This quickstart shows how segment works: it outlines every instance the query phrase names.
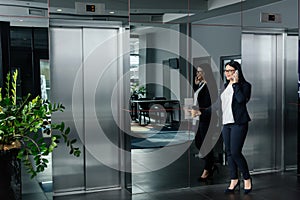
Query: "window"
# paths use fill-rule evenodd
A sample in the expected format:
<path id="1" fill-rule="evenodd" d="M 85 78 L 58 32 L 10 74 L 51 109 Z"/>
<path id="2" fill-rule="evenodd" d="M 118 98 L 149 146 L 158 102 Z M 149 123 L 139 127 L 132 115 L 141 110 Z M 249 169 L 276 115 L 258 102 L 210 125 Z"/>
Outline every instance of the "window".
<path id="1" fill-rule="evenodd" d="M 130 39 L 130 84 L 131 94 L 133 94 L 138 91 L 137 90 L 139 86 L 139 66 L 140 62 L 139 57 L 139 40 L 138 36 L 132 36 Z"/>

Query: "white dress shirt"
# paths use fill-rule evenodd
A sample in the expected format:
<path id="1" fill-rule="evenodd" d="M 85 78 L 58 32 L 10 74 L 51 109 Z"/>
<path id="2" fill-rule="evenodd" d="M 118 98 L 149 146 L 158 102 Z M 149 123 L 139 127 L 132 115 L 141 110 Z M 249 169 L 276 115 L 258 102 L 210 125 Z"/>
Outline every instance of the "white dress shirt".
<path id="1" fill-rule="evenodd" d="M 225 124 L 234 123 L 234 119 L 232 109 L 232 103 L 233 95 L 234 91 L 232 86 L 230 83 L 222 93 L 221 95 L 222 107 L 222 121 L 223 125 Z"/>

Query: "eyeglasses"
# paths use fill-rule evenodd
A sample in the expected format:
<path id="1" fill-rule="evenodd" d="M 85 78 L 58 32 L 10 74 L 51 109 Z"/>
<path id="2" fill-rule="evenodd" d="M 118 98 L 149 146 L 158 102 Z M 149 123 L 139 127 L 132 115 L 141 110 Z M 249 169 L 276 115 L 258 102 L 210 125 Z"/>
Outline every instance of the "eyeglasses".
<path id="1" fill-rule="evenodd" d="M 203 71 L 195 71 L 198 73 L 203 73 Z"/>
<path id="2" fill-rule="evenodd" d="M 236 70 L 224 70 L 225 73 L 231 72 L 231 73 L 235 71 Z"/>

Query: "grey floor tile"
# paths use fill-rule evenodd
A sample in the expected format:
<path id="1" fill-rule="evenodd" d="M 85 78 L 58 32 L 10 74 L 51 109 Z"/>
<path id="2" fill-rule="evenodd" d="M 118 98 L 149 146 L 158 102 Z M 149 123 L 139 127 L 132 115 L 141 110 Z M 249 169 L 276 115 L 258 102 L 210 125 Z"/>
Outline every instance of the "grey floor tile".
<path id="1" fill-rule="evenodd" d="M 30 194 L 23 194 L 22 196 L 22 200 L 48 200 L 46 196 L 44 195 L 46 194 L 40 193 L 32 193 Z"/>
<path id="2" fill-rule="evenodd" d="M 132 196 L 132 200 L 157 200 L 157 198 L 156 198 L 150 194 L 149 193 L 145 193 L 143 194 L 133 194 Z"/>
<path id="3" fill-rule="evenodd" d="M 108 191 L 95 193 L 72 195 L 56 197 L 53 197 L 54 200 L 180 200 L 184 199 L 189 200 L 288 200 L 296 200 L 300 194 L 300 183 L 295 172 L 290 173 L 281 173 L 257 175 L 253 176 L 253 190 L 250 194 L 246 195 L 243 192 L 243 184 L 241 184 L 241 191 L 237 191 L 233 194 L 224 194 L 224 190 L 228 185 L 228 183 L 209 185 L 203 185 L 196 187 L 181 189 L 176 189 L 158 192 L 153 192 L 137 194 L 131 194 L 127 191 L 121 190 Z M 44 194 L 37 193 L 39 194 L 26 194 L 23 196 L 23 200 L 42 200 L 47 199 Z"/>
<path id="4" fill-rule="evenodd" d="M 198 193 L 189 189 L 180 189 L 182 190 L 177 190 L 165 192 L 154 193 L 150 194 L 155 197 L 155 199 L 161 200 L 165 199 L 172 200 L 180 200 L 184 199 L 195 200 L 200 200 L 198 199 L 204 200 L 208 200 L 210 199 L 200 193 Z"/>

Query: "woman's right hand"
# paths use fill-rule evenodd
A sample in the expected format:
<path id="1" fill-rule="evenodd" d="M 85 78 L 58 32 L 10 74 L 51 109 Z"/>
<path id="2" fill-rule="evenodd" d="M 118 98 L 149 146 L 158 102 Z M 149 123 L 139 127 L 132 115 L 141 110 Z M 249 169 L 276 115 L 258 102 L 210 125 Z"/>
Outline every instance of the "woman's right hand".
<path id="1" fill-rule="evenodd" d="M 197 116 L 200 116 L 201 114 L 202 113 L 198 110 L 192 109 L 191 111 L 191 115 L 193 118 Z"/>
<path id="2" fill-rule="evenodd" d="M 232 78 L 232 83 L 237 83 L 239 80 L 238 72 L 237 69 L 233 75 L 232 74 L 231 80 Z"/>

